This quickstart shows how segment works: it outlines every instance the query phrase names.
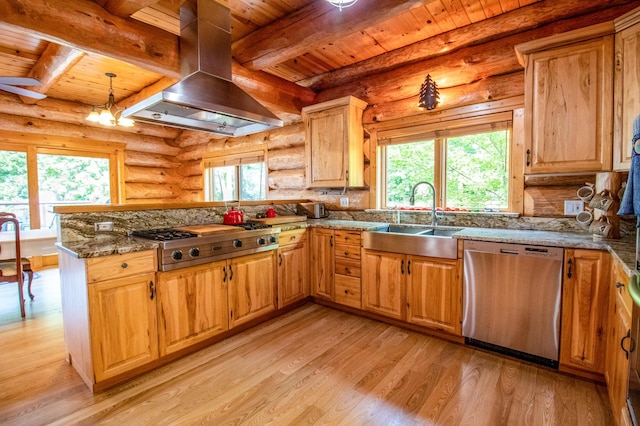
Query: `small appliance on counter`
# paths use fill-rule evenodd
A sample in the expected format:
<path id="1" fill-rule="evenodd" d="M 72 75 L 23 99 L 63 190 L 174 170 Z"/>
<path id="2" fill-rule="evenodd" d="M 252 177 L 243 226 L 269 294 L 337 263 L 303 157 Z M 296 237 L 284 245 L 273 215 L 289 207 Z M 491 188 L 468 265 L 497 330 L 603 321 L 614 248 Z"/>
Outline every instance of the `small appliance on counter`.
<path id="1" fill-rule="evenodd" d="M 300 215 L 304 215 L 309 218 L 316 219 L 325 218 L 329 216 L 327 212 L 323 203 L 298 203 L 297 206 L 296 214 Z"/>

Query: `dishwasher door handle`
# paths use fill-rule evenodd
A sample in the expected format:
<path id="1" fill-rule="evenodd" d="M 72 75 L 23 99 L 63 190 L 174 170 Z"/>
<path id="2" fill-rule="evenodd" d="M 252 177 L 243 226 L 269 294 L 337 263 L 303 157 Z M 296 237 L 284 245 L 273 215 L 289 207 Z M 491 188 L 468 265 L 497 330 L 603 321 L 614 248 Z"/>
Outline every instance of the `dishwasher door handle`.
<path id="1" fill-rule="evenodd" d="M 502 249 L 500 249 L 500 253 L 503 254 L 507 254 L 516 255 L 520 254 L 518 250 Z"/>

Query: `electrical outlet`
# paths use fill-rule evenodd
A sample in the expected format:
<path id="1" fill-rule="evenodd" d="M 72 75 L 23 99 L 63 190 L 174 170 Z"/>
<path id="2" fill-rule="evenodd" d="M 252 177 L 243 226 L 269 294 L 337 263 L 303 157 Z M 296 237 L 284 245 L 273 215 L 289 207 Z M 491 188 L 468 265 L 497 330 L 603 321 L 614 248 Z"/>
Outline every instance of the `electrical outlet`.
<path id="1" fill-rule="evenodd" d="M 569 215 L 574 216 L 583 211 L 584 209 L 584 202 L 581 200 L 565 200 L 564 203 L 564 215 Z"/>
<path id="2" fill-rule="evenodd" d="M 340 206 L 343 207 L 349 207 L 349 198 L 347 197 L 341 197 L 340 200 Z"/>
<path id="3" fill-rule="evenodd" d="M 94 228 L 96 232 L 108 232 L 113 231 L 113 222 L 97 222 L 99 223 L 94 223 Z"/>

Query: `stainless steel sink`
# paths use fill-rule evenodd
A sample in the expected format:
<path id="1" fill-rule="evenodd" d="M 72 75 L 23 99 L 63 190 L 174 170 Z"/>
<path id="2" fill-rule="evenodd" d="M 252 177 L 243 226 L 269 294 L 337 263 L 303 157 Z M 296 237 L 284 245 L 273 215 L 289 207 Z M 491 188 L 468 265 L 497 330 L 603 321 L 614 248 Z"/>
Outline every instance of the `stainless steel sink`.
<path id="1" fill-rule="evenodd" d="M 435 228 L 413 225 L 390 225 L 390 227 L 375 231 L 367 231 L 363 232 L 363 247 L 369 249 L 406 254 L 453 259 L 457 259 L 457 240 L 451 237 L 457 232 L 464 228 Z"/>

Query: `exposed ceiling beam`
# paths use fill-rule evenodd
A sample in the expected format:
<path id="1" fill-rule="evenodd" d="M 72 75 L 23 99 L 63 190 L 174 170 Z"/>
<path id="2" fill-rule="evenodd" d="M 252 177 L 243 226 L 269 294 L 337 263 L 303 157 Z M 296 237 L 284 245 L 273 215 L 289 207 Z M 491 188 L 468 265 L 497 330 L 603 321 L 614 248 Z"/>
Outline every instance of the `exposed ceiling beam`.
<path id="1" fill-rule="evenodd" d="M 316 1 L 303 8 L 249 34 L 233 43 L 234 58 L 244 66 L 252 70 L 263 70 L 318 48 L 340 38 L 368 28 L 391 17 L 404 13 L 416 7 L 420 7 L 435 0 L 376 0 L 374 5 L 368 1 L 362 1 L 342 11 L 325 1 Z"/>
<path id="2" fill-rule="evenodd" d="M 51 87 L 86 54 L 82 51 L 66 46 L 61 45 L 54 43 L 49 43 L 37 62 L 27 76 L 34 78 L 40 82 L 41 86 L 32 86 L 26 88 L 39 93 L 46 94 Z M 39 101 L 34 98 L 24 96 L 20 96 L 21 100 L 26 104 L 34 104 Z"/>
<path id="3" fill-rule="evenodd" d="M 32 0 L 0 0 L 0 15 L 4 24 L 20 30 L 27 30 L 47 40 L 122 61 L 173 79 L 180 79 L 179 37 L 170 33 L 140 22 L 124 19 L 110 14 L 95 2 L 86 0 L 58 0 L 54 1 Z M 266 84 L 267 80 L 262 74 L 256 74 L 253 78 L 250 71 L 241 69 L 240 64 L 234 63 L 232 67 L 232 74 L 242 74 L 242 78 L 234 78 L 234 82 L 262 103 L 273 103 L 273 94 L 279 94 L 279 104 L 274 113 L 282 112 L 300 114 L 300 105 L 308 104 L 307 100 L 316 95 L 312 91 L 282 79 L 268 79 L 270 86 L 262 88 L 261 93 L 253 94 L 251 84 L 246 83 L 253 80 L 254 86 Z"/>

